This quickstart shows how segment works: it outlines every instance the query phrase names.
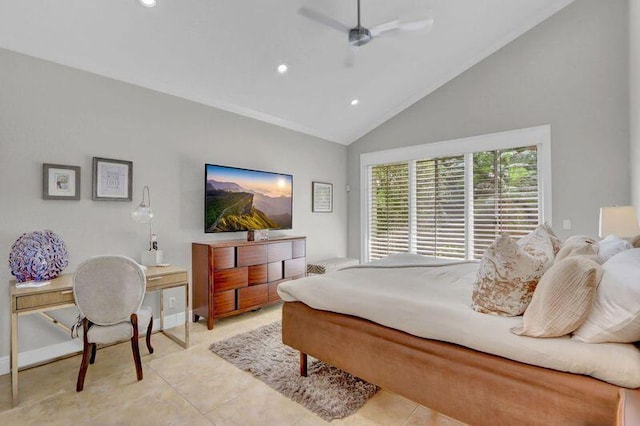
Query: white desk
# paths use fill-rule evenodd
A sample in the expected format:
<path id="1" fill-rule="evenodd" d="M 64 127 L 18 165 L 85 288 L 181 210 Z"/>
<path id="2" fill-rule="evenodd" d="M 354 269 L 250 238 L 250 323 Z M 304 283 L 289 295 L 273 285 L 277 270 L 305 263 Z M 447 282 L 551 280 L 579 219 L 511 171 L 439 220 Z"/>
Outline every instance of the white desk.
<path id="1" fill-rule="evenodd" d="M 189 291 L 187 272 L 184 268 L 173 266 L 165 267 L 150 267 L 145 271 L 147 283 L 146 292 L 160 291 L 160 324 L 162 332 L 177 343 L 187 349 L 189 342 L 189 323 L 188 319 Z M 14 406 L 18 404 L 18 316 L 54 310 L 67 307 L 74 306 L 72 274 L 64 274 L 51 281 L 50 285 L 38 288 L 16 288 L 14 280 L 10 284 L 11 310 L 11 347 L 10 354 L 11 360 L 12 400 Z M 185 318 L 184 341 L 174 335 L 164 330 L 164 309 L 163 290 L 176 287 L 184 287 L 185 293 Z"/>

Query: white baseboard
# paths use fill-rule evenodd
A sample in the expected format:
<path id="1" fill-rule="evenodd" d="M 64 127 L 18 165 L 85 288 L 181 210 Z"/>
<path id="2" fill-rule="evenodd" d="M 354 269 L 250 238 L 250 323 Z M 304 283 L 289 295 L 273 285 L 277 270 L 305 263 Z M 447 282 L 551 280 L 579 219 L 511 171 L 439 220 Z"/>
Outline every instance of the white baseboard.
<path id="1" fill-rule="evenodd" d="M 20 368 L 45 362 L 49 360 L 73 354 L 82 351 L 82 340 L 78 338 L 67 341 L 19 353 L 18 360 L 18 366 Z M 172 328 L 184 324 L 185 318 L 185 313 L 181 312 L 176 314 L 168 315 L 164 316 L 164 328 Z M 10 356 L 0 357 L 0 375 L 8 374 L 10 371 Z M 153 332 L 160 330 L 160 323 L 159 318 L 154 318 Z"/>

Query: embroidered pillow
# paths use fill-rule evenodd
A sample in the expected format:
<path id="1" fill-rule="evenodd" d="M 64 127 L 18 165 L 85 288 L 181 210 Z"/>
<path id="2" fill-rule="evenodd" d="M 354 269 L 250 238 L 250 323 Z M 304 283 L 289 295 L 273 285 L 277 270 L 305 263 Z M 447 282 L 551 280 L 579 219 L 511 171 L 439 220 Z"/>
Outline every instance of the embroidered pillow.
<path id="1" fill-rule="evenodd" d="M 602 267 L 587 256 L 571 256 L 554 264 L 541 278 L 536 288 L 531 301 L 524 314 L 522 327 L 516 327 L 511 330 L 514 334 L 535 337 L 554 337 L 563 336 L 576 330 L 585 320 L 590 310 L 602 273 Z"/>
<path id="2" fill-rule="evenodd" d="M 516 316 L 524 313 L 531 300 L 534 291 L 539 279 L 553 263 L 555 256 L 560 249 L 561 243 L 547 224 L 540 226 L 519 241 L 507 234 L 500 235 L 486 250 L 480 264 L 473 290 L 472 299 L 472 308 L 479 312 L 505 316 Z"/>

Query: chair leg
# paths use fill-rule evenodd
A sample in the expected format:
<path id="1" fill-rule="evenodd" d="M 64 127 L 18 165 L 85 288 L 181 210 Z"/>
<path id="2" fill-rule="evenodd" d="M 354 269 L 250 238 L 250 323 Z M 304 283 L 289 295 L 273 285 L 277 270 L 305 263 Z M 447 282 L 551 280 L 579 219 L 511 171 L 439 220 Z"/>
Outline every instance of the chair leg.
<path id="1" fill-rule="evenodd" d="M 151 317 L 146 333 L 146 343 L 149 353 L 154 353 L 154 349 L 151 344 L 151 337 L 153 325 L 153 317 Z"/>
<path id="2" fill-rule="evenodd" d="M 96 355 L 97 346 L 94 342 L 92 345 L 91 343 L 91 354 L 89 362 L 90 364 L 94 364 Z"/>
<path id="3" fill-rule="evenodd" d="M 86 372 L 87 372 L 89 355 L 90 345 L 88 342 L 88 333 L 89 323 L 87 319 L 85 318 L 82 323 L 83 329 L 83 352 L 81 365 L 77 381 L 76 391 L 79 392 L 83 390 L 84 383 Z"/>
<path id="4" fill-rule="evenodd" d="M 137 316 L 134 312 L 131 315 L 131 322 L 133 329 L 133 336 L 131 340 L 132 351 L 136 368 L 137 377 L 138 381 L 143 379 L 143 374 L 138 342 L 138 327 Z"/>

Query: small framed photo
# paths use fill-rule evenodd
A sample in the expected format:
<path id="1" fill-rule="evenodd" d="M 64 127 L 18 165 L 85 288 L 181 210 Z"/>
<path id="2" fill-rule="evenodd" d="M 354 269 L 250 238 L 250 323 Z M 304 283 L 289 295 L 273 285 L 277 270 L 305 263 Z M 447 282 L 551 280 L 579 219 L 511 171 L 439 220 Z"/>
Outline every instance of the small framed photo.
<path id="1" fill-rule="evenodd" d="M 312 182 L 312 212 L 322 212 L 331 213 L 333 210 L 333 185 L 329 183 L 317 182 Z"/>
<path id="2" fill-rule="evenodd" d="M 129 161 L 93 157 L 93 181 L 92 200 L 132 201 L 132 185 L 133 163 Z"/>
<path id="3" fill-rule="evenodd" d="M 51 164 L 43 163 L 43 199 L 56 200 L 80 200 L 80 182 L 81 178 L 80 171 L 80 167 L 76 166 L 72 166 Z"/>

